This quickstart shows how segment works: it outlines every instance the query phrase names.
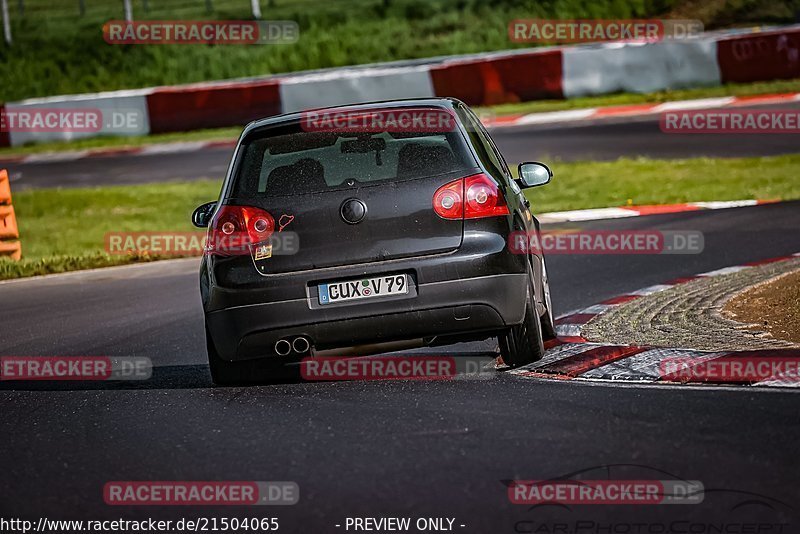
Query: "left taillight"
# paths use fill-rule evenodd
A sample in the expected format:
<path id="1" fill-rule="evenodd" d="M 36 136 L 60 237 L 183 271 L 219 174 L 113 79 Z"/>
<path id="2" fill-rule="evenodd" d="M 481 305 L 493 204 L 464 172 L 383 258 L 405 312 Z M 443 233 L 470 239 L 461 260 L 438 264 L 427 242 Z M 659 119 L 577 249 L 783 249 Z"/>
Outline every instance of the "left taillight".
<path id="1" fill-rule="evenodd" d="M 220 208 L 209 225 L 209 231 L 206 249 L 212 253 L 233 255 L 249 253 L 249 245 L 266 241 L 273 235 L 275 224 L 274 219 L 271 214 L 262 209 L 250 206 L 225 205 Z"/>
<path id="2" fill-rule="evenodd" d="M 480 173 L 450 182 L 438 188 L 434 194 L 433 201 L 434 211 L 441 217 L 447 219 L 475 219 L 487 217 L 500 216 L 509 214 L 508 206 L 502 193 L 495 182 L 485 174 Z"/>

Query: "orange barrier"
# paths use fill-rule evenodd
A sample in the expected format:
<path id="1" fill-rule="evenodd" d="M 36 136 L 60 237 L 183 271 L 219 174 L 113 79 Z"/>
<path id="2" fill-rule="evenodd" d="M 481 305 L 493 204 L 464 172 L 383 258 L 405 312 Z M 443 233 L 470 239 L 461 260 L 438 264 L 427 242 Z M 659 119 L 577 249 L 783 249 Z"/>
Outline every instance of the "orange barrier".
<path id="1" fill-rule="evenodd" d="M 11 193 L 7 170 L 0 170 L 0 256 L 9 256 L 14 260 L 20 260 L 21 256 L 21 245 L 18 240 L 19 236 L 19 232 L 13 207 L 11 204 Z M 2 241 L 4 240 L 14 240 L 12 241 Z"/>

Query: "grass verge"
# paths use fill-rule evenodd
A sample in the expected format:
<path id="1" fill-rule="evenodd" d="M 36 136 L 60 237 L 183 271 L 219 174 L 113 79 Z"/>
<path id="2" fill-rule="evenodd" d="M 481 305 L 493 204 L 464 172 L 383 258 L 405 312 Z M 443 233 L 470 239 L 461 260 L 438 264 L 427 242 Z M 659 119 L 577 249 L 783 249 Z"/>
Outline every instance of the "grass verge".
<path id="1" fill-rule="evenodd" d="M 551 183 L 543 187 L 528 190 L 527 195 L 531 202 L 534 213 L 625 205 L 630 202 L 637 205 L 681 203 L 695 201 L 754 199 L 776 199 L 787 200 L 800 198 L 800 181 L 796 178 L 800 168 L 800 155 L 751 158 L 698 158 L 679 160 L 658 160 L 645 158 L 623 159 L 612 162 L 553 163 L 554 178 Z"/>
<path id="2" fill-rule="evenodd" d="M 219 181 L 207 180 L 194 182 L 73 189 L 46 189 L 25 191 L 15 194 L 14 201 L 23 247 L 23 259 L 17 263 L 0 257 L 0 279 L 5 279 L 159 259 L 151 256 L 112 256 L 105 253 L 105 233 L 110 232 L 182 232 L 192 230 L 189 220 L 192 210 L 201 203 L 218 197 Z M 629 200 L 636 204 L 655 204 L 710 200 L 731 200 L 752 198 L 789 200 L 800 198 L 800 154 L 761 158 L 721 159 L 704 158 L 679 160 L 623 159 L 613 162 L 586 162 L 557 164 L 553 166 L 555 177 L 551 184 L 527 192 L 535 213 L 563 210 L 625 205 Z"/>
<path id="3" fill-rule="evenodd" d="M 162 259 L 144 254 L 133 256 L 110 255 L 105 252 L 105 236 L 107 232 L 182 232 L 196 230 L 189 221 L 193 209 L 202 203 L 218 198 L 221 183 L 215 179 L 190 182 L 90 188 L 32 190 L 15 193 L 13 199 L 23 250 L 23 259 L 17 263 L 0 257 L 0 279 L 14 278 Z"/>

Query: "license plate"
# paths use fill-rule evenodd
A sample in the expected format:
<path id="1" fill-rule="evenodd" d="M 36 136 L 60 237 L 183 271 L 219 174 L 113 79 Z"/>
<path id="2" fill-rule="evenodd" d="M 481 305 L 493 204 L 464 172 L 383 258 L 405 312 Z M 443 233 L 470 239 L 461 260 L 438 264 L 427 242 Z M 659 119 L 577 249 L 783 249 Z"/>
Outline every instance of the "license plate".
<path id="1" fill-rule="evenodd" d="M 408 283 L 406 274 L 400 275 L 390 275 L 354 280 L 325 283 L 318 285 L 319 301 L 322 305 L 355 300 L 397 295 L 408 294 Z"/>

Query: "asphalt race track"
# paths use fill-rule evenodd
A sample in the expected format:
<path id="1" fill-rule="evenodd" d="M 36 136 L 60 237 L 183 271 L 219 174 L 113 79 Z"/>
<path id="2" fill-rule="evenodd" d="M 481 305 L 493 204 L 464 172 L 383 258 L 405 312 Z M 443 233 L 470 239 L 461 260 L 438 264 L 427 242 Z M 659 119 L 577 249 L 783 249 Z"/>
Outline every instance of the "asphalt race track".
<path id="1" fill-rule="evenodd" d="M 552 161 L 614 160 L 620 157 L 682 158 L 693 157 L 749 157 L 796 153 L 798 145 L 794 134 L 747 135 L 691 134 L 687 135 L 667 134 L 660 131 L 658 115 L 635 118 L 628 117 L 559 124 L 520 126 L 492 130 L 492 135 L 509 162 L 514 163 L 531 160 Z M 41 187 L 78 187 L 96 185 L 127 184 L 203 178 L 223 179 L 232 153 L 231 148 L 217 147 L 197 151 L 146 155 L 122 155 L 95 157 L 66 161 L 19 163 L 6 163 L 14 190 Z M 764 109 L 800 109 L 799 103 L 761 107 Z"/>
<path id="2" fill-rule="evenodd" d="M 798 392 L 790 390 L 757 391 L 733 387 L 629 386 L 521 379 L 500 373 L 487 380 L 310 383 L 240 388 L 213 388 L 207 375 L 197 283 L 197 260 L 181 260 L 0 284 L 2 355 L 79 355 L 150 356 L 157 370 L 146 383 L 0 383 L 0 468 L 4 487 L 0 516 L 58 519 L 242 517 L 279 517 L 282 532 L 343 532 L 346 516 L 455 517 L 454 531 L 467 533 L 558 532 L 557 525 L 582 521 L 582 532 L 655 532 L 666 523 L 692 525 L 755 522 L 785 533 L 800 532 Z M 581 228 L 597 230 L 627 229 L 698 230 L 705 234 L 705 251 L 697 256 L 549 256 L 548 267 L 557 315 L 665 280 L 799 251 L 800 201 L 754 207 L 585 223 Z M 527 506 L 510 504 L 503 480 L 544 479 L 595 469 L 603 479 L 620 472 L 702 481 L 706 494 L 701 504 L 664 506 Z M 295 506 L 201 509 L 182 507 L 107 507 L 102 500 L 103 483 L 115 480 L 234 480 L 297 481 L 301 500 Z M 491 349 L 490 342 L 467 347 L 472 351 Z M 613 522 L 615 530 L 592 530 Z M 644 521 L 650 530 L 635 530 Z"/>

